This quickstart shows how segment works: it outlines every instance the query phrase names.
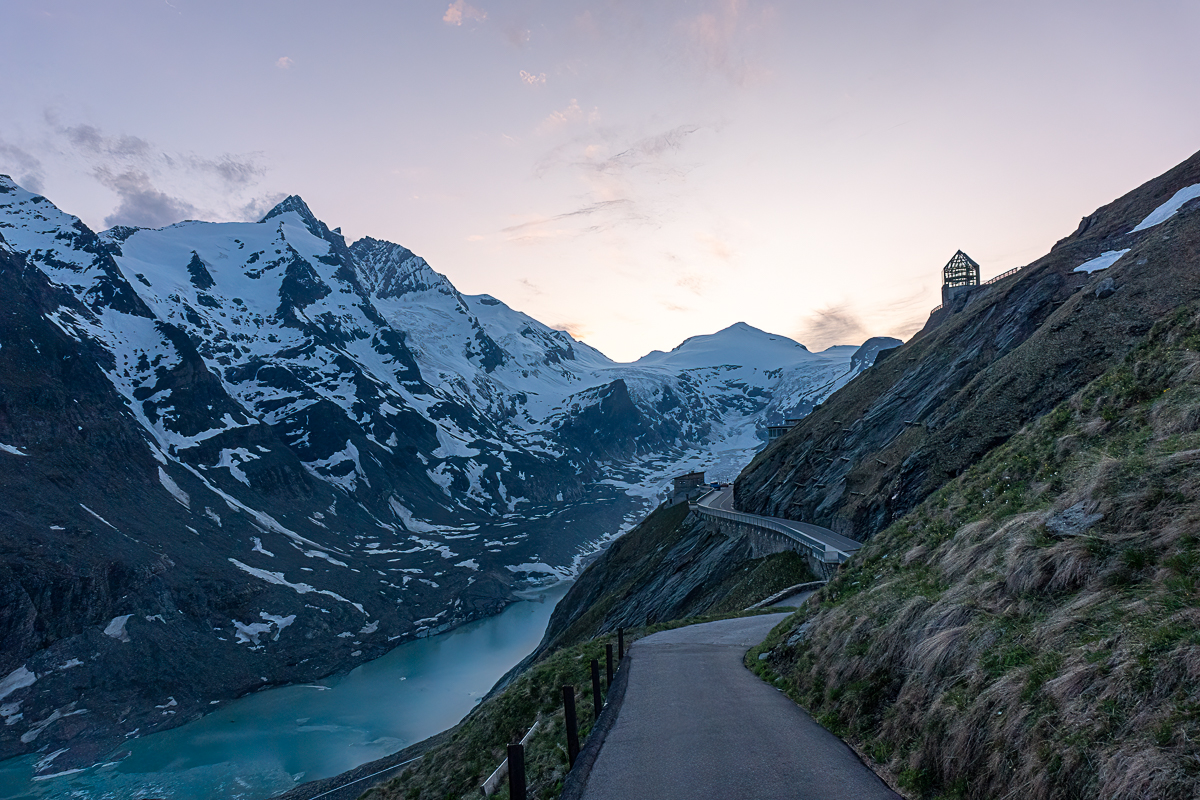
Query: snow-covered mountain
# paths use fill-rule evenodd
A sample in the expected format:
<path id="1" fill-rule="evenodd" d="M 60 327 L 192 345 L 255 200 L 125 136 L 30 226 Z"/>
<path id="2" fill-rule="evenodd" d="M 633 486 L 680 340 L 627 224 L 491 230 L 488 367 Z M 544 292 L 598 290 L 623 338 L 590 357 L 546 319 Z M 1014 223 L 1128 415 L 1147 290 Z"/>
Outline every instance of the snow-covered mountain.
<path id="1" fill-rule="evenodd" d="M 677 471 L 702 467 L 730 479 L 761 443 L 766 422 L 801 415 L 870 364 L 890 339 L 813 354 L 796 342 L 740 324 L 623 365 L 487 295 L 464 296 L 422 259 L 399 245 L 367 238 L 349 245 L 293 196 L 257 223 L 185 222 L 156 230 L 121 227 L 97 235 L 77 219 L 0 175 L 0 549 L 0 758 L 47 746 L 71 746 L 53 767 L 97 757 L 126 736 L 171 726 L 263 684 L 312 679 L 378 655 L 405 638 L 427 635 L 504 607 L 516 581 L 568 574 L 583 554 L 633 520 Z"/>

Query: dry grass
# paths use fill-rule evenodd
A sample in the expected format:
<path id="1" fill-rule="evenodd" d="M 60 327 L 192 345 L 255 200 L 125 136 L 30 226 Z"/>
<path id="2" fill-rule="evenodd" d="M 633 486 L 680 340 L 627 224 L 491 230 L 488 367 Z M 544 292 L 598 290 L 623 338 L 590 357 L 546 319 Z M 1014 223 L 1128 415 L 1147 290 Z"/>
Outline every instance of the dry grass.
<path id="1" fill-rule="evenodd" d="M 748 657 L 769 650 L 769 660 L 759 663 L 820 720 L 868 754 L 914 798 L 1066 798 L 1188 798 L 1200 796 L 1200 424 L 1200 322 L 1192 308 L 1154 327 L 1144 344 L 1067 402 L 1018 434 L 868 544 L 802 615 Z M 1075 505 L 1103 518 L 1071 535 L 1053 535 L 1044 522 Z M 807 636 L 789 647 L 792 630 L 811 620 Z"/>

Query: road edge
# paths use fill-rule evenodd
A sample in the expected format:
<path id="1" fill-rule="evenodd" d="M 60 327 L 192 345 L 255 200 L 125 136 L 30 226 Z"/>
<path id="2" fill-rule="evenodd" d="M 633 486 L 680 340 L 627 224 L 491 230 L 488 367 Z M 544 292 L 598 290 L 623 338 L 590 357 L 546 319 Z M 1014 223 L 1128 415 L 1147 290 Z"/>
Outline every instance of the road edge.
<path id="1" fill-rule="evenodd" d="M 607 695 L 605 705 L 597 722 L 580 752 L 575 764 L 566 777 L 559 800 L 581 800 L 591 771 L 597 759 L 605 740 L 615 723 L 626 692 L 631 666 L 631 651 L 621 659 L 615 680 Z"/>

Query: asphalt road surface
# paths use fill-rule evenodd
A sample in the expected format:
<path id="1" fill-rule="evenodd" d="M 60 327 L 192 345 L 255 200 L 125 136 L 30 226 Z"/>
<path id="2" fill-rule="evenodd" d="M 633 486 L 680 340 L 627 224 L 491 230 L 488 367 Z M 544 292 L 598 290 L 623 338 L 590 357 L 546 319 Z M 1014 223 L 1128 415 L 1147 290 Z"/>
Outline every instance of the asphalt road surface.
<path id="1" fill-rule="evenodd" d="M 781 613 L 707 623 L 654 634 L 632 644 L 628 687 L 617 720 L 602 746 L 583 793 L 584 800 L 735 798 L 742 800 L 851 800 L 900 799 L 839 739 L 820 726 L 785 695 L 756 677 L 741 663 L 746 650 L 759 642 L 786 614 Z"/>

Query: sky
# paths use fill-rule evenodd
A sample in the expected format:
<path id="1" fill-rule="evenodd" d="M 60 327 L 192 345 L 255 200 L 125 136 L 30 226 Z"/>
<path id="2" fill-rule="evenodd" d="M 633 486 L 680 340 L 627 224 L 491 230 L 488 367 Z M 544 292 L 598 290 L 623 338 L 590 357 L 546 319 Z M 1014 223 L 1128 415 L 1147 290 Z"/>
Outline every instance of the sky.
<path id="1" fill-rule="evenodd" d="M 100 231 L 117 224 L 159 227 L 184 219 L 256 220 L 284 196 L 298 193 L 321 219 L 353 240 L 366 235 L 404 244 L 467 294 L 487 293 L 624 361 L 742 321 L 819 349 L 884 334 L 907 339 L 939 301 L 941 267 L 960 247 L 980 263 L 983 279 L 1029 263 L 1074 230 L 1081 218 L 1200 150 L 1199 2 L 855 0 L 841 2 L 440 0 L 324 3 L 299 0 L 5 0 L 0 5 L 0 170 Z"/>

